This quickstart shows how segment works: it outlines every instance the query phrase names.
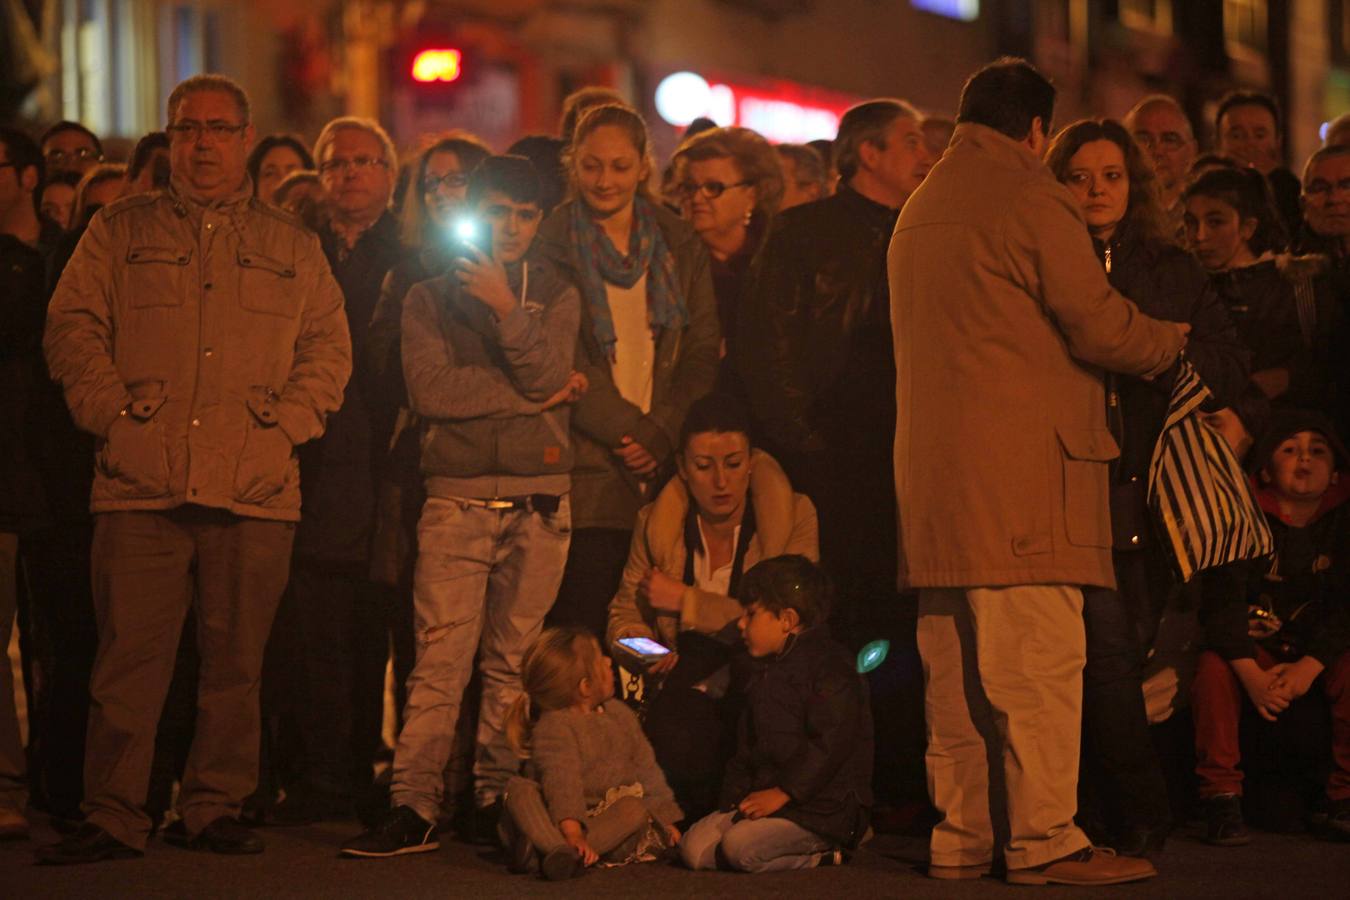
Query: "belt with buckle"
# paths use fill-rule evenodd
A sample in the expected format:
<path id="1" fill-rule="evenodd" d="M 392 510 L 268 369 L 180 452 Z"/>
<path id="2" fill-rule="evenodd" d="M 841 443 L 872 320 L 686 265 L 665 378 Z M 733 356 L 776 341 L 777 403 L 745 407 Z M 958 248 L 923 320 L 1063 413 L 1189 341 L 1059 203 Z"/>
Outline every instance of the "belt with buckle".
<path id="1" fill-rule="evenodd" d="M 548 514 L 555 514 L 560 506 L 561 496 L 548 494 L 533 494 L 520 496 L 484 499 L 476 498 L 455 498 L 460 502 L 470 506 L 492 510 L 503 511 L 525 510 Z"/>

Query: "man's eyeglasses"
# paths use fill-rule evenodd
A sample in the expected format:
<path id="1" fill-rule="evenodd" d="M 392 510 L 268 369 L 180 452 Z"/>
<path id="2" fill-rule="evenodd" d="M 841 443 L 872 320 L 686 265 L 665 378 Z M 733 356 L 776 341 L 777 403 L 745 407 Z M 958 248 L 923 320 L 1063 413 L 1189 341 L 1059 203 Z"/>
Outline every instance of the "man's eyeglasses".
<path id="1" fill-rule="evenodd" d="M 729 184 L 714 180 L 698 184 L 691 182 L 685 182 L 676 186 L 677 193 L 685 199 L 692 199 L 694 195 L 700 193 L 709 200 L 716 199 L 729 189 L 737 187 L 750 186 L 753 182 L 743 180 L 735 183 Z"/>
<path id="2" fill-rule="evenodd" d="M 341 158 L 329 159 L 320 164 L 319 171 L 326 174 L 351 170 L 359 172 L 366 172 L 378 167 L 387 167 L 388 163 L 381 158 L 362 156 L 357 156 L 349 159 Z"/>
<path id="3" fill-rule="evenodd" d="M 70 151 L 59 149 L 48 150 L 44 155 L 45 159 L 51 163 L 60 164 L 70 160 L 77 160 L 81 161 L 99 158 L 99 154 L 93 148 L 80 147 Z"/>
<path id="4" fill-rule="evenodd" d="M 1137 143 L 1146 149 L 1153 149 L 1156 144 L 1166 151 L 1175 151 L 1181 149 L 1186 144 L 1186 139 L 1177 132 L 1166 132 L 1160 135 L 1155 139 L 1153 135 L 1145 132 L 1137 132 L 1133 135 Z"/>
<path id="5" fill-rule="evenodd" d="M 1304 194 L 1310 196 L 1330 195 L 1335 189 L 1341 192 L 1350 192 L 1350 179 L 1344 179 L 1334 182 L 1326 179 L 1318 178 L 1310 182 L 1304 189 Z"/>
<path id="6" fill-rule="evenodd" d="M 451 172 L 439 177 L 429 173 L 422 179 L 422 188 L 425 193 L 433 193 L 442 185 L 450 189 L 461 189 L 467 186 L 469 178 L 460 172 Z"/>
<path id="7" fill-rule="evenodd" d="M 236 124 L 220 121 L 212 121 L 205 123 L 189 120 L 168 125 L 166 130 L 172 140 L 194 142 L 200 139 L 204 133 L 208 135 L 214 140 L 221 141 L 241 132 L 247 127 L 246 123 Z"/>

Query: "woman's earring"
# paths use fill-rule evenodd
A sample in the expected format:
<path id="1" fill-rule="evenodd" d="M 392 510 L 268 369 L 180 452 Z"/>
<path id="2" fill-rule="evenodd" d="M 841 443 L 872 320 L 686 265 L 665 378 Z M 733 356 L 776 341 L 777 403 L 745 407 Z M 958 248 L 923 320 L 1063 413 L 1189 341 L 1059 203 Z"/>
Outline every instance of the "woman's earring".
<path id="1" fill-rule="evenodd" d="M 748 227 L 751 223 L 752 218 L 753 214 L 753 207 L 747 209 L 744 218 L 744 225 Z"/>

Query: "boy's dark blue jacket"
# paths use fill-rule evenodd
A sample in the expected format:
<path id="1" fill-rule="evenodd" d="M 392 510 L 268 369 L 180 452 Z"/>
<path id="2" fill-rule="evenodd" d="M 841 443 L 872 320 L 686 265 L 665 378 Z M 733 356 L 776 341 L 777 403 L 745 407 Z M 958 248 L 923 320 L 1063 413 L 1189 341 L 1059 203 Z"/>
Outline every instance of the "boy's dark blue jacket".
<path id="1" fill-rule="evenodd" d="M 1271 528 L 1275 547 L 1275 556 L 1234 564 L 1206 573 L 1201 619 L 1206 646 L 1227 660 L 1254 658 L 1258 642 L 1280 661 L 1290 661 L 1309 654 L 1328 667 L 1340 653 L 1350 650 L 1350 501 L 1350 473 L 1341 472 L 1341 483 L 1332 485 L 1324 496 L 1318 513 L 1303 527 L 1292 526 L 1281 516 L 1276 496 L 1269 488 L 1259 489 L 1256 494 Z M 1257 641 L 1248 635 L 1248 606 L 1258 605 L 1275 614 L 1284 625 L 1277 635 Z"/>
<path id="2" fill-rule="evenodd" d="M 851 654 L 830 638 L 827 626 L 818 625 L 790 639 L 785 651 L 757 667 L 747 687 L 747 706 L 740 720 L 737 750 L 728 767 L 722 790 L 722 808 L 732 808 L 751 792 L 778 786 L 792 798 L 777 814 L 841 846 L 855 847 L 868 826 L 872 801 L 873 729 L 866 684 L 857 672 Z"/>

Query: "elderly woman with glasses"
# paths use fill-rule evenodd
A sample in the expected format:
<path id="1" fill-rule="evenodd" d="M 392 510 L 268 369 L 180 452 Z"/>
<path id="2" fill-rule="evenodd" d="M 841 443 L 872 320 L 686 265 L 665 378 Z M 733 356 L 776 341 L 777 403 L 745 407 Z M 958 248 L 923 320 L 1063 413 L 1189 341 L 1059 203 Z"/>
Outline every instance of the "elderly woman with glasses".
<path id="1" fill-rule="evenodd" d="M 692 226 L 709 251 L 718 312 L 724 338 L 718 388 L 743 398 L 744 393 L 734 375 L 736 320 L 745 275 L 764 242 L 784 195 L 783 169 L 773 147 L 755 131 L 738 127 L 724 127 L 703 131 L 681 144 L 673 159 L 673 194 L 678 198 L 682 215 Z"/>

